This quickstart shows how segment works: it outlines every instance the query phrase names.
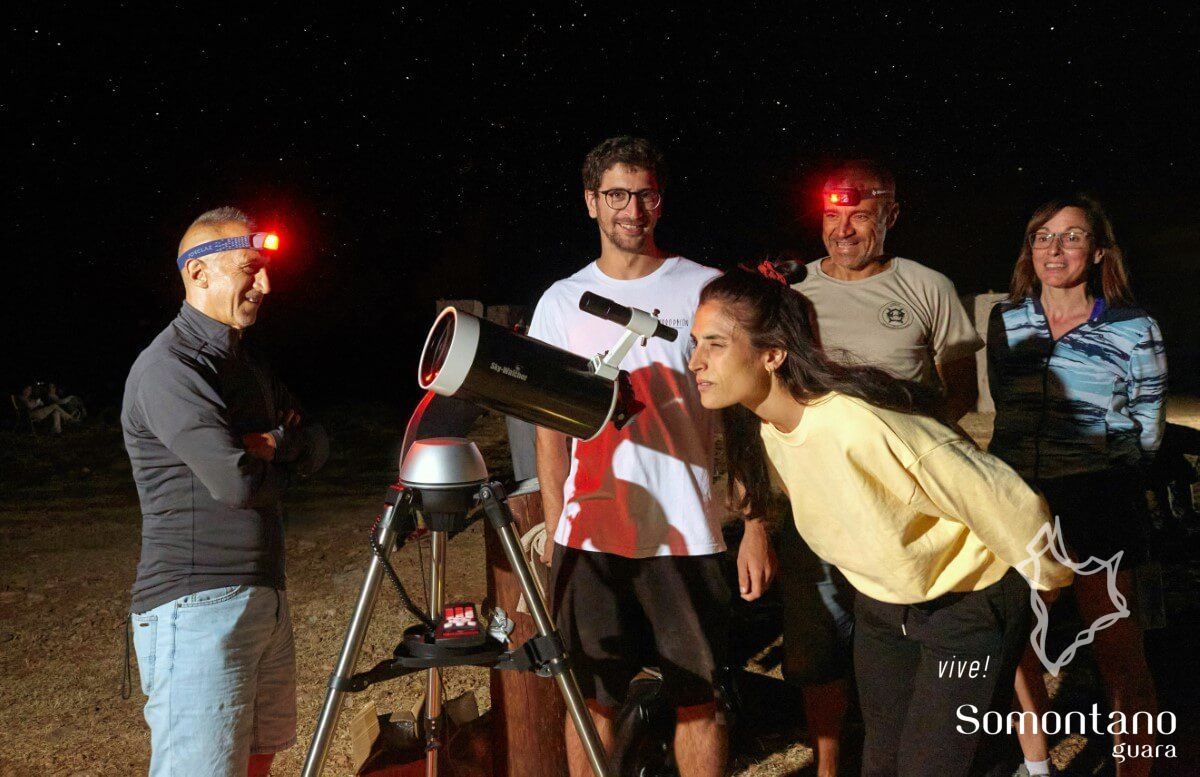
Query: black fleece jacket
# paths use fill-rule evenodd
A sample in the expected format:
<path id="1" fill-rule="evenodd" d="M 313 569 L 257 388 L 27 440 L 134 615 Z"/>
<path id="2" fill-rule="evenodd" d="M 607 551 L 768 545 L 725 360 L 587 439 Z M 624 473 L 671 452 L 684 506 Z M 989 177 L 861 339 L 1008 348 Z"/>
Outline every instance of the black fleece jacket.
<path id="1" fill-rule="evenodd" d="M 323 430 L 315 425 L 285 429 L 280 422 L 288 410 L 301 410 L 295 397 L 241 346 L 240 333 L 184 303 L 180 313 L 137 358 L 127 380 L 120 419 L 143 514 L 141 557 L 132 591 L 132 611 L 140 613 L 193 592 L 231 585 L 285 586 L 281 496 L 291 474 L 310 474 L 323 464 L 328 448 Z M 242 434 L 272 432 L 278 444 L 273 463 L 251 456 L 242 445 Z"/>

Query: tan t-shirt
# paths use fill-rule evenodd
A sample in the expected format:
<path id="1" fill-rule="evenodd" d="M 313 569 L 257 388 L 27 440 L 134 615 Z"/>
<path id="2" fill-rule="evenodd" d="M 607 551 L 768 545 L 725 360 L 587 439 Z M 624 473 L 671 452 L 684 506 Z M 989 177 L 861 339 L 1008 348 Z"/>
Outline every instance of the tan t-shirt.
<path id="1" fill-rule="evenodd" d="M 894 257 L 884 271 L 864 280 L 844 281 L 832 278 L 821 269 L 821 259 L 808 263 L 806 279 L 792 286 L 809 300 L 815 312 L 818 339 L 823 348 L 837 360 L 876 366 L 902 378 L 936 386 L 940 385 L 934 366 L 972 355 L 984 345 L 961 302 L 951 281 L 943 274 L 907 259 Z"/>

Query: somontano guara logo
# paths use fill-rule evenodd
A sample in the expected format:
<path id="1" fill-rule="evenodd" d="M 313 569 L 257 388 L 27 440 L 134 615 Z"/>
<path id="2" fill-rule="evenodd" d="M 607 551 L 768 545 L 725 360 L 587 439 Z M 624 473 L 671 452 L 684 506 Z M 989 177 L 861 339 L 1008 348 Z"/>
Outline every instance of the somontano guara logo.
<path id="1" fill-rule="evenodd" d="M 1123 551 L 1105 560 L 1092 556 L 1080 564 L 1067 551 L 1059 517 L 1055 516 L 1053 523 L 1044 525 L 1025 547 L 1030 556 L 1015 567 L 1030 583 L 1030 602 L 1036 620 L 1030 636 L 1030 644 L 1046 669 L 1055 676 L 1074 659 L 1077 649 L 1093 642 L 1097 633 L 1131 614 L 1124 596 L 1117 587 L 1117 574 Z M 962 704 L 956 710 L 958 733 L 968 735 L 983 733 L 989 735 L 1039 733 L 1052 736 L 1077 734 L 1090 737 L 1118 736 L 1148 734 L 1157 736 L 1174 734 L 1177 726 L 1176 715 L 1169 711 L 1101 712 L 1098 704 L 1092 704 L 1090 713 L 1078 710 L 1061 713 L 1053 709 L 1042 713 L 1015 710 L 1004 713 L 992 709 L 981 714 L 979 708 L 971 704 Z M 1079 575 L 1103 574 L 1114 610 L 1079 631 L 1069 646 L 1056 658 L 1047 653 L 1046 639 L 1049 628 L 1049 609 L 1032 581 L 1041 580 L 1041 560 L 1047 553 Z M 1144 744 L 1117 742 L 1112 749 L 1113 760 L 1123 763 L 1126 758 L 1176 758 L 1174 744 Z"/>
<path id="2" fill-rule="evenodd" d="M 1063 713 L 1051 710 L 1039 715 L 1033 712 L 1012 710 L 1006 714 L 993 710 L 980 714 L 979 708 L 972 704 L 960 705 L 956 710 L 957 723 L 956 728 L 959 734 L 974 735 L 981 732 L 988 735 L 1038 733 L 1054 736 L 1075 734 L 1098 737 L 1145 733 L 1158 736 L 1174 734 L 1177 726 L 1176 715 L 1169 711 L 1139 711 L 1129 715 L 1120 711 L 1101 712 L 1098 704 L 1093 703 L 1090 712 L 1074 710 Z M 1140 745 L 1129 743 L 1114 744 L 1112 754 L 1114 759 L 1121 763 L 1128 757 L 1175 758 L 1176 754 L 1175 744 Z"/>

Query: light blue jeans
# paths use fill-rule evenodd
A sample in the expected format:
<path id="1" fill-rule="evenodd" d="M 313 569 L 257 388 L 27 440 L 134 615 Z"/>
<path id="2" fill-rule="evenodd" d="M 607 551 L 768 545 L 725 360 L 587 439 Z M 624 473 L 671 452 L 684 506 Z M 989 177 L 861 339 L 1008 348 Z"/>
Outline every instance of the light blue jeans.
<path id="1" fill-rule="evenodd" d="M 285 591 L 259 586 L 232 586 L 194 593 L 131 617 L 141 685 L 148 698 L 143 714 L 151 730 L 151 777 L 245 777 L 250 754 L 275 753 L 294 745 L 296 733 L 295 664 L 293 635 Z"/>

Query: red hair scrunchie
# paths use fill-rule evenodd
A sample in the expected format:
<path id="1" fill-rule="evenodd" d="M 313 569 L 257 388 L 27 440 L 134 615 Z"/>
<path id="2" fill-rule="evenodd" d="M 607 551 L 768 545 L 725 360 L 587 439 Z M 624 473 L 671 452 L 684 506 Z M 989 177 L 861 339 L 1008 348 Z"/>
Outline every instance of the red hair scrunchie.
<path id="1" fill-rule="evenodd" d="M 757 266 L 757 272 L 767 278 L 776 281 L 785 286 L 789 285 L 785 276 L 776 269 L 773 263 L 769 260 L 764 260 Z"/>
<path id="2" fill-rule="evenodd" d="M 770 260 L 764 260 L 755 268 L 745 263 L 738 263 L 738 268 L 746 272 L 754 274 L 758 274 L 766 278 L 777 282 L 786 287 L 789 286 L 788 280 L 775 266 Z"/>

